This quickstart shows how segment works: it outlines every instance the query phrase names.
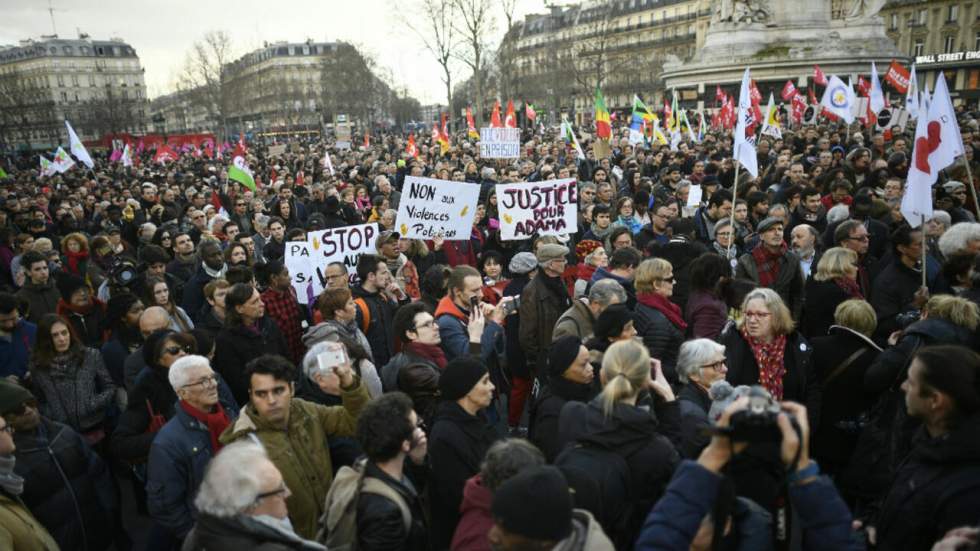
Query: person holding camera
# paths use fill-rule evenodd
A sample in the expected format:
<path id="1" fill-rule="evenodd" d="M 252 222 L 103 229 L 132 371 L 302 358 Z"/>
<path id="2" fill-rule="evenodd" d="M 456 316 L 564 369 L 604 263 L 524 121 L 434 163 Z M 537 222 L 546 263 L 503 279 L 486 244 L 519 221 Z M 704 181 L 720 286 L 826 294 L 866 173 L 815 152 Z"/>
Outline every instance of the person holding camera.
<path id="1" fill-rule="evenodd" d="M 755 549 L 772 549 L 773 543 L 768 526 L 760 525 L 758 513 L 750 512 L 754 504 L 745 499 L 736 497 L 731 482 L 722 472 L 733 458 L 753 444 L 740 438 L 734 418 L 746 413 L 751 399 L 743 396 L 728 406 L 715 423 L 715 433 L 696 461 L 686 460 L 680 464 L 664 495 L 648 515 L 635 545 L 636 551 L 705 550 L 724 548 Z M 852 537 L 850 512 L 829 478 L 821 475 L 817 463 L 811 460 L 809 446 L 810 428 L 807 408 L 801 404 L 786 401 L 779 404 L 780 411 L 774 419 L 780 436 L 778 458 L 786 469 L 785 483 L 788 487 L 788 498 L 802 525 L 802 549 L 806 551 L 819 549 L 854 550 L 863 548 Z"/>

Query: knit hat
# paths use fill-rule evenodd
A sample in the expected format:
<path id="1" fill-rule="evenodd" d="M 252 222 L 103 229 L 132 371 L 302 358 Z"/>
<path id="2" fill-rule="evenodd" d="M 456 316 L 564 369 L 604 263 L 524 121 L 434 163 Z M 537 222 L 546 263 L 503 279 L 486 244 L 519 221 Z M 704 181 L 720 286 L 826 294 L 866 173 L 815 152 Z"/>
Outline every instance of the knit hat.
<path id="1" fill-rule="evenodd" d="M 552 343 L 549 355 L 548 370 L 550 375 L 560 377 L 571 365 L 575 360 L 579 353 L 583 341 L 577 336 L 569 335 L 560 338 Z"/>
<path id="2" fill-rule="evenodd" d="M 84 280 L 74 275 L 67 272 L 60 272 L 56 277 L 56 285 L 62 297 L 66 302 L 70 301 L 73 294 L 80 289 L 86 287 L 86 284 Z"/>
<path id="3" fill-rule="evenodd" d="M 588 239 L 579 242 L 576 246 L 576 254 L 579 262 L 584 262 L 584 259 L 595 250 L 603 246 L 601 242 L 594 240 Z"/>
<path id="4" fill-rule="evenodd" d="M 529 252 L 522 252 L 515 255 L 511 260 L 509 264 L 508 269 L 511 274 L 521 275 L 526 274 L 533 270 L 537 267 L 537 261 L 534 255 Z"/>
<path id="5" fill-rule="evenodd" d="M 961 182 L 953 180 L 950 180 L 943 184 L 942 187 L 946 192 L 951 194 L 957 190 L 961 188 L 965 189 L 965 184 Z"/>
<path id="6" fill-rule="evenodd" d="M 24 387 L 5 378 L 0 378 L 0 415 L 4 415 L 12 411 L 16 410 L 27 401 L 35 399 L 34 395 Z"/>
<path id="7" fill-rule="evenodd" d="M 442 399 L 450 401 L 456 401 L 466 396 L 487 372 L 487 368 L 480 359 L 469 356 L 460 356 L 448 362 L 439 380 L 439 387 Z"/>
<path id="8" fill-rule="evenodd" d="M 755 231 L 759 234 L 766 232 L 777 224 L 782 225 L 784 224 L 783 220 L 775 217 L 767 217 L 761 221 Z"/>
<path id="9" fill-rule="evenodd" d="M 561 541 L 571 533 L 573 504 L 571 493 L 565 477 L 559 469 L 553 466 L 543 465 L 524 470 L 502 483 L 494 494 L 491 509 L 495 522 L 505 530 L 510 533 L 541 541 Z"/>
<path id="10" fill-rule="evenodd" d="M 544 264 L 554 260 L 562 259 L 569 253 L 569 249 L 566 247 L 561 245 L 548 243 L 540 246 L 536 255 L 537 264 Z"/>
<path id="11" fill-rule="evenodd" d="M 609 306 L 599 315 L 594 327 L 594 333 L 597 338 L 602 339 L 607 339 L 613 337 L 617 337 L 622 333 L 624 328 L 629 322 L 633 320 L 631 313 L 625 304 L 615 304 Z"/>

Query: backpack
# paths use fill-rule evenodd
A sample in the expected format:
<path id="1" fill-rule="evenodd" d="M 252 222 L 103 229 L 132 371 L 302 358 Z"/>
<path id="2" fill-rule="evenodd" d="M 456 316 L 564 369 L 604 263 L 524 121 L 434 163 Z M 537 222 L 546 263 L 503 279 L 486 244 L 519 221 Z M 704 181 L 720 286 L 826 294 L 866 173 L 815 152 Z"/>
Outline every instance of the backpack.
<path id="1" fill-rule="evenodd" d="M 354 299 L 355 304 L 361 313 L 361 330 L 366 336 L 371 322 L 371 311 L 366 301 L 362 296 Z"/>
<path id="2" fill-rule="evenodd" d="M 554 464 L 562 471 L 574 495 L 574 506 L 589 511 L 600 524 L 605 532 L 612 538 L 626 530 L 631 516 L 631 473 L 625 457 L 615 451 L 586 442 L 577 442 L 567 447 L 556 457 Z"/>
<path id="3" fill-rule="evenodd" d="M 412 524 L 412 515 L 408 504 L 401 494 L 379 479 L 363 475 L 366 461 L 362 459 L 352 467 L 347 466 L 341 467 L 334 478 L 325 500 L 324 512 L 319 522 L 320 529 L 315 539 L 332 551 L 354 551 L 357 547 L 357 505 L 359 496 L 363 493 L 375 494 L 393 501 L 400 509 L 406 534 L 410 532 Z"/>

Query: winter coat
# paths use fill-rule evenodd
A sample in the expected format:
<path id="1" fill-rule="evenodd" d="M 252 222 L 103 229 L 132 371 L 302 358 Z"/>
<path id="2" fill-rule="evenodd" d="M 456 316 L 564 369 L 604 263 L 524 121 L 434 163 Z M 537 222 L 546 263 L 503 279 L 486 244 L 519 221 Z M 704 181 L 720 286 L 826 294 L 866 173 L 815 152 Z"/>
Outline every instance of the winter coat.
<path id="1" fill-rule="evenodd" d="M 384 366 L 390 360 L 394 353 L 394 337 L 393 316 L 399 304 L 390 300 L 380 292 L 371 292 L 364 290 L 360 285 L 351 289 L 354 300 L 363 299 L 370 311 L 370 321 L 364 333 L 372 351 L 375 365 Z M 358 304 L 356 322 L 358 327 L 363 329 L 365 325 L 364 318 L 361 308 Z"/>
<path id="2" fill-rule="evenodd" d="M 710 434 L 705 433 L 712 425 L 708 415 L 712 404 L 712 400 L 707 391 L 690 380 L 677 394 L 677 401 L 680 409 L 682 442 L 679 451 L 683 457 L 690 459 L 697 459 L 701 451 L 710 443 Z"/>
<path id="3" fill-rule="evenodd" d="M 791 251 L 786 251 L 780 260 L 780 267 L 779 272 L 774 282 L 770 287 L 779 294 L 785 304 L 789 308 L 794 320 L 799 320 L 802 314 L 804 299 L 804 277 L 798 256 Z M 746 253 L 739 258 L 737 262 L 735 278 L 747 279 L 759 283 L 759 273 L 757 265 L 752 253 Z"/>
<path id="4" fill-rule="evenodd" d="M 60 292 L 56 288 L 53 277 L 49 277 L 47 283 L 43 285 L 36 285 L 28 278 L 16 295 L 19 300 L 28 302 L 28 311 L 22 313 L 25 319 L 33 323 L 37 324 L 44 315 L 56 312 L 58 302 L 61 298 Z"/>
<path id="5" fill-rule="evenodd" d="M 922 284 L 922 276 L 921 271 L 914 270 L 901 263 L 899 259 L 893 259 L 882 268 L 873 281 L 871 296 L 869 301 L 874 308 L 878 318 L 878 326 L 876 334 L 882 341 L 899 328 L 895 318 L 899 314 L 913 309 L 914 294 Z M 927 262 L 927 287 L 933 296 L 942 285 L 940 272 L 937 265 L 934 269 L 932 263 Z"/>
<path id="6" fill-rule="evenodd" d="M 585 403 L 591 400 L 601 389 L 598 385 L 598 375 L 593 380 L 597 385 L 582 385 L 564 379 L 548 378 L 549 382 L 542 387 L 530 410 L 530 417 L 528 427 L 528 439 L 540 449 L 548 462 L 552 463 L 562 450 L 558 429 L 561 411 L 568 401 L 577 401 Z"/>
<path id="7" fill-rule="evenodd" d="M 453 551 L 490 551 L 488 534 L 494 523 L 491 511 L 493 495 L 489 488 L 484 485 L 480 473 L 466 481 L 463 492 L 463 498 L 460 510 L 460 519 L 453 536 L 450 548 Z"/>
<path id="8" fill-rule="evenodd" d="M 584 297 L 574 301 L 571 307 L 564 312 L 559 318 L 556 323 L 552 335 L 552 342 L 557 341 L 559 338 L 570 335 L 579 337 L 584 342 L 591 338 L 594 333 L 594 325 L 596 318 L 589 306 L 589 299 Z"/>
<path id="9" fill-rule="evenodd" d="M 412 519 L 410 530 L 406 535 L 401 510 L 396 503 L 384 496 L 363 492 L 359 495 L 357 503 L 357 550 L 362 551 L 389 550 L 395 549 L 403 551 L 429 551 L 428 532 L 423 508 L 418 491 L 407 477 L 402 481 L 397 481 L 371 462 L 366 462 L 365 475 L 380 480 L 400 495 L 408 505 Z"/>
<path id="10" fill-rule="evenodd" d="M 912 356 L 920 346 L 947 344 L 964 346 L 970 348 L 974 347 L 974 335 L 967 329 L 944 319 L 928 318 L 913 323 L 906 329 L 896 345 L 884 350 L 870 366 L 866 372 L 864 380 L 866 390 L 876 395 L 899 384 L 903 381 Z"/>
<path id="11" fill-rule="evenodd" d="M 16 324 L 9 340 L 0 339 L 0 377 L 6 377 L 13 375 L 23 380 L 27 374 L 30 351 L 34 348 L 37 326 L 33 323 L 22 319 Z"/>
<path id="12" fill-rule="evenodd" d="M 958 423 L 948 434 L 933 439 L 921 428 L 912 452 L 897 470 L 895 481 L 883 503 L 876 524 L 879 550 L 928 551 L 947 531 L 960 526 L 975 525 L 980 504 L 980 414 L 974 414 Z"/>
<path id="13" fill-rule="evenodd" d="M 681 307 L 681 312 L 685 310 L 690 290 L 690 265 L 692 261 L 702 254 L 709 251 L 705 244 L 695 241 L 689 241 L 685 238 L 675 236 L 665 245 L 653 247 L 653 257 L 663 258 L 671 263 L 676 281 L 674 285 L 671 301 Z"/>
<path id="14" fill-rule="evenodd" d="M 464 487 L 467 480 L 479 472 L 481 462 L 490 446 L 498 437 L 482 412 L 472 416 L 454 401 L 443 401 L 437 409 L 428 441 L 428 454 L 431 465 L 430 484 L 431 541 L 433 549 L 444 549 L 448 547 L 459 519 Z"/>
<path id="15" fill-rule="evenodd" d="M 527 361 L 534 363 L 539 370 L 546 364 L 548 352 L 556 323 L 568 307 L 569 296 L 562 297 L 557 295 L 545 282 L 546 277 L 542 272 L 537 275 L 525 288 L 522 294 L 519 312 L 521 323 L 520 343 L 526 354 Z"/>
<path id="16" fill-rule="evenodd" d="M 686 551 L 698 530 L 704 517 L 712 511 L 722 477 L 687 459 L 679 466 L 664 496 L 648 516 L 635 546 L 636 551 Z M 831 549 L 856 551 L 864 548 L 853 540 L 850 529 L 851 515 L 846 505 L 837 493 L 831 481 L 825 477 L 820 477 L 807 485 L 796 484 L 789 487 L 789 498 L 800 519 L 803 537 L 802 550 L 809 551 Z M 755 503 L 739 498 L 733 517 L 733 530 L 737 535 L 737 545 L 733 548 L 742 551 L 766 551 L 774 548 L 771 536 L 770 520 L 765 512 L 754 508 Z"/>
<path id="17" fill-rule="evenodd" d="M 106 415 L 106 411 L 114 399 L 116 387 L 105 366 L 100 352 L 92 348 L 82 348 L 80 360 L 74 353 L 69 366 L 62 368 L 47 366 L 43 368 L 31 363 L 31 383 L 40 406 L 41 414 L 53 420 L 67 424 L 77 431 L 84 433 L 101 427 Z"/>
<path id="18" fill-rule="evenodd" d="M 575 442 L 615 452 L 623 456 L 630 471 L 630 485 L 634 491 L 630 510 L 631 518 L 625 520 L 625 533 L 617 535 L 617 541 L 634 541 L 644 519 L 655 502 L 661 497 L 680 458 L 673 444 L 665 435 L 666 424 L 670 423 L 676 426 L 677 407 L 672 408 L 674 417 L 659 425 L 647 409 L 620 402 L 615 404 L 611 416 L 607 417 L 603 411 L 601 401 L 597 398 L 590 403 L 568 402 L 562 409 L 559 420 L 560 446 L 564 447 L 566 443 Z"/>
<path id="19" fill-rule="evenodd" d="M 247 515 L 239 514 L 232 517 L 217 517 L 206 513 L 200 515 L 194 527 L 188 535 L 181 548 L 182 551 L 222 551 L 226 550 L 245 551 L 325 551 L 324 547 L 312 541 L 304 540 L 295 534 L 288 534 L 260 522 Z"/>
<path id="20" fill-rule="evenodd" d="M 819 428 L 811 435 L 811 449 L 814 456 L 828 474 L 836 474 L 836 468 L 846 463 L 852 454 L 857 443 L 859 418 L 873 406 L 875 395 L 866 391 L 864 387 L 864 375 L 882 350 L 875 343 L 865 336 L 845 327 L 833 325 L 829 329 L 829 335 L 814 338 L 811 342 L 813 348 L 812 365 L 822 388 L 822 401 Z M 835 375 L 832 380 L 827 380 L 837 368 L 854 355 L 858 354 L 844 370 Z"/>
<path id="21" fill-rule="evenodd" d="M 684 341 L 684 333 L 659 310 L 645 304 L 637 303 L 633 316 L 635 329 L 652 357 L 660 360 L 664 374 L 669 381 L 675 385 L 678 380 L 676 373 L 676 364 L 680 346 Z"/>
<path id="22" fill-rule="evenodd" d="M 332 436 L 354 436 L 357 417 L 370 398 L 366 388 L 357 378 L 352 388 L 342 389 L 343 406 L 326 407 L 295 398 L 290 401 L 288 423 L 285 428 L 273 425 L 261 418 L 252 404 L 244 407 L 235 423 L 229 426 L 219 439 L 223 445 L 254 435 L 263 445 L 293 494 L 286 500 L 291 521 L 297 534 L 308 539 L 315 538 L 317 523 L 323 512 L 326 495 L 333 477 L 328 441 Z"/>
<path id="23" fill-rule="evenodd" d="M 242 326 L 232 327 L 227 326 L 216 336 L 214 358 L 212 362 L 213 369 L 223 377 L 231 389 L 236 401 L 241 405 L 249 401 L 248 391 L 249 383 L 245 376 L 245 366 L 248 362 L 265 354 L 277 354 L 289 358 L 286 342 L 276 325 L 267 315 L 258 321 L 259 332 Z"/>
<path id="24" fill-rule="evenodd" d="M 600 267 L 596 270 L 591 279 L 591 284 L 592 284 L 603 279 L 610 278 L 618 282 L 625 290 L 627 297 L 626 305 L 630 309 L 634 309 L 636 302 L 636 292 L 632 280 L 625 279 L 614 274 L 607 270 L 607 268 Z M 586 290 L 587 294 L 591 288 L 591 285 Z"/>
<path id="25" fill-rule="evenodd" d="M 206 466 L 215 453 L 211 445 L 211 438 L 206 425 L 188 414 L 179 404 L 173 407 L 175 414 L 157 434 L 150 448 L 146 485 L 148 510 L 154 521 L 178 538 L 184 538 L 193 526 L 196 509 L 193 502 L 198 488 L 203 480 Z M 229 418 L 233 423 L 238 411 L 226 411 Z"/>
<path id="26" fill-rule="evenodd" d="M 117 527 L 114 522 L 119 505 L 112 476 L 106 464 L 79 434 L 66 425 L 42 417 L 39 426 L 33 431 L 19 431 L 14 434 L 16 464 L 13 471 L 25 479 L 24 490 L 20 497 L 38 521 L 42 523 L 61 548 L 65 550 L 96 551 L 105 549 L 112 544 Z"/>
<path id="27" fill-rule="evenodd" d="M 60 300 L 56 308 L 56 313 L 69 321 L 73 327 L 76 334 L 84 345 L 95 348 L 99 348 L 103 341 L 103 327 L 105 323 L 105 305 L 97 299 L 93 299 L 93 303 L 88 312 L 84 314 L 73 312 L 64 300 Z"/>
<path id="28" fill-rule="evenodd" d="M 461 310 L 448 296 L 441 298 L 434 315 L 440 332 L 441 346 L 448 362 L 462 355 L 478 353 L 490 370 L 497 365 L 497 355 L 503 352 L 502 327 L 491 320 L 486 320 L 478 349 L 469 341 L 468 326 L 469 313 Z"/>
<path id="29" fill-rule="evenodd" d="M 711 293 L 700 290 L 693 290 L 688 299 L 684 315 L 684 319 L 689 325 L 688 331 L 691 337 L 715 339 L 719 336 L 727 321 L 727 306 L 723 300 Z"/>
<path id="30" fill-rule="evenodd" d="M 505 334 L 504 353 L 510 373 L 515 377 L 528 378 L 530 375 L 524 351 L 520 344 L 520 318 L 519 313 L 515 311 L 506 317 L 504 329 Z M 526 286 L 530 283 L 530 279 L 525 275 L 519 275 L 510 280 L 503 290 L 503 297 L 520 296 Z"/>
<path id="31" fill-rule="evenodd" d="M 805 285 L 805 304 L 801 332 L 810 339 L 827 335 L 827 331 L 835 321 L 834 316 L 837 305 L 853 297 L 844 292 L 839 285 L 832 280 L 820 281 L 810 278 Z"/>
<path id="32" fill-rule="evenodd" d="M 59 546 L 44 527 L 31 513 L 19 498 L 15 498 L 0 490 L 0 549 L 15 551 L 59 551 Z"/>
<path id="33" fill-rule="evenodd" d="M 572 530 L 568 537 L 556 544 L 552 551 L 613 551 L 615 547 L 591 513 L 583 509 L 572 509 Z"/>
<path id="34" fill-rule="evenodd" d="M 203 263 L 199 263 L 196 271 L 184 286 L 182 299 L 180 305 L 190 316 L 197 316 L 206 303 L 206 299 L 204 293 L 204 288 L 213 278 L 203 269 Z M 196 317 L 192 320 L 197 321 Z"/>
<path id="35" fill-rule="evenodd" d="M 435 364 L 421 357 L 405 352 L 399 352 L 381 371 L 382 387 L 385 392 L 402 391 L 412 399 L 414 411 L 430 426 L 437 406 L 440 399 L 439 382 L 441 371 Z"/>

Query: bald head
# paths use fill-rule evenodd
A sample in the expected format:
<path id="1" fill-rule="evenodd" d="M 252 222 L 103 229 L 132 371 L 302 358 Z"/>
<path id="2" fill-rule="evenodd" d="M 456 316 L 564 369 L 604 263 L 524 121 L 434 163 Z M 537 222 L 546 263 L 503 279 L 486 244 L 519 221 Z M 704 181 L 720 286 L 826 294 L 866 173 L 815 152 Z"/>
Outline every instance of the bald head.
<path id="1" fill-rule="evenodd" d="M 149 336 L 154 332 L 162 329 L 166 329 L 170 324 L 170 319 L 169 315 L 165 309 L 159 306 L 152 306 L 144 310 L 139 319 L 139 326 L 141 334 L 145 337 Z"/>

